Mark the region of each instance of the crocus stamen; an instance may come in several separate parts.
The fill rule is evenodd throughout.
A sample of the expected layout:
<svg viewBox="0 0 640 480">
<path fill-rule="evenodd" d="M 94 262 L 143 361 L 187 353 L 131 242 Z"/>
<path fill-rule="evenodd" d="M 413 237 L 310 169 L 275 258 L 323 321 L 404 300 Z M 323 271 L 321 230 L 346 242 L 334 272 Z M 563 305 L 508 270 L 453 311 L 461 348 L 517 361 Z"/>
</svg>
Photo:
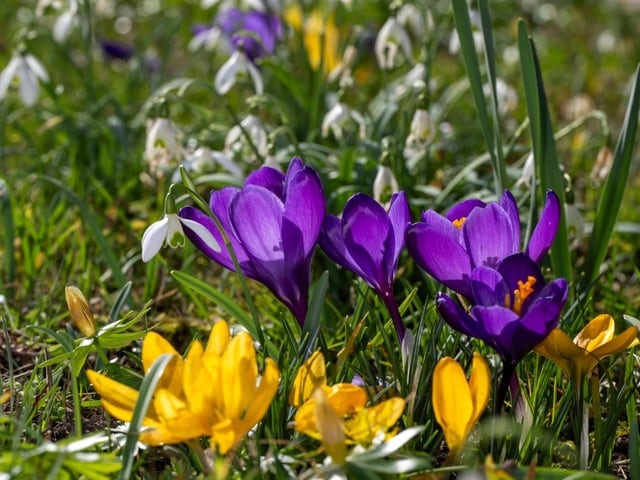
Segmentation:
<svg viewBox="0 0 640 480">
<path fill-rule="evenodd" d="M 533 286 L 537 281 L 534 276 L 528 276 L 527 280 L 526 282 L 518 281 L 518 289 L 514 291 L 514 301 L 512 310 L 520 316 L 521 314 L 522 307 L 527 297 L 534 292 Z"/>
<path fill-rule="evenodd" d="M 463 216 L 464 217 L 459 218 L 452 221 L 453 225 L 460 230 L 467 219 L 467 218 Z"/>
</svg>

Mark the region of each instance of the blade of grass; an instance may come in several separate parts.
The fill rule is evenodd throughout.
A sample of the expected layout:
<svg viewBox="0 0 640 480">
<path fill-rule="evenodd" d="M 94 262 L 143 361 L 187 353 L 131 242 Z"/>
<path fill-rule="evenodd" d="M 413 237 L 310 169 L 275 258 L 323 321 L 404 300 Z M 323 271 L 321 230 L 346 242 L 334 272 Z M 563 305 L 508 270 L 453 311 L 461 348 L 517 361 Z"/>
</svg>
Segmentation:
<svg viewBox="0 0 640 480">
<path fill-rule="evenodd" d="M 501 148 L 500 145 L 496 145 L 492 131 L 491 121 L 487 109 L 484 94 L 483 82 L 474 40 L 468 5 L 466 0 L 453 0 L 452 5 L 454 20 L 460 43 L 460 49 L 467 74 L 474 103 L 478 114 L 478 118 L 483 136 L 488 149 L 494 171 L 495 189 L 497 197 L 501 195 L 504 185 L 506 174 L 504 163 L 500 161 L 496 153 L 497 149 Z M 490 25 L 486 24 L 482 28 L 486 30 L 484 37 L 485 41 L 492 38 Z M 493 53 L 492 47 L 487 61 L 491 61 Z M 485 8 L 485 16 L 488 15 L 488 8 Z"/>
<path fill-rule="evenodd" d="M 4 179 L 0 177 L 0 215 L 4 233 L 4 267 L 6 284 L 4 291 L 7 297 L 11 298 L 15 289 L 15 268 L 14 225 L 11 204 L 11 199 L 9 189 Z"/>
<path fill-rule="evenodd" d="M 624 120 L 615 150 L 611 169 L 598 202 L 598 207 L 586 257 L 581 286 L 581 292 L 585 293 L 590 288 L 597 277 L 608 248 L 609 241 L 613 232 L 627 182 L 637 130 L 640 99 L 640 64 L 636 70 Z"/>
<path fill-rule="evenodd" d="M 171 354 L 162 354 L 153 363 L 140 386 L 139 395 L 135 405 L 123 453 L 122 468 L 118 477 L 119 480 L 126 480 L 131 478 L 137 443 L 142 423 L 152 399 L 157 385 L 162 376 L 166 367 L 173 357 Z"/>
<path fill-rule="evenodd" d="M 123 287 L 120 292 L 116 300 L 113 305 L 109 315 L 109 317 L 112 321 L 116 321 L 129 295 L 132 286 L 132 282 L 128 281 Z"/>
<path fill-rule="evenodd" d="M 307 314 L 303 327 L 301 337 L 305 350 L 302 356 L 305 359 L 309 357 L 315 349 L 316 341 L 320 331 L 321 323 L 321 316 L 323 309 L 324 301 L 328 288 L 328 271 L 324 271 L 316 283 L 312 293 Z"/>
<path fill-rule="evenodd" d="M 542 195 L 548 190 L 553 190 L 559 198 L 562 210 L 565 204 L 563 175 L 560 166 L 544 87 L 539 64 L 533 42 L 529 36 L 524 21 L 520 20 L 518 24 L 518 44 L 522 74 L 531 133 L 534 158 L 539 176 Z M 565 277 L 570 283 L 572 276 L 571 258 L 569 254 L 569 245 L 565 217 L 561 215 L 560 224 L 550 254 L 554 274 L 559 277 Z"/>
<path fill-rule="evenodd" d="M 629 448 L 628 452 L 630 463 L 630 474 L 629 478 L 640 478 L 640 434 L 638 426 L 636 403 L 637 400 L 635 395 L 631 395 L 626 403 L 626 407 L 627 419 L 630 427 L 629 440 Z M 629 355 L 627 360 L 625 376 L 633 383 L 633 370 L 635 365 L 634 355 Z"/>
<path fill-rule="evenodd" d="M 111 271 L 115 281 L 122 289 L 127 282 L 127 280 L 122 272 L 121 266 L 114 251 L 103 234 L 101 228 L 96 219 L 98 216 L 85 201 L 68 188 L 64 183 L 57 179 L 46 175 L 38 175 L 37 177 L 50 183 L 56 186 L 68 196 L 79 208 L 85 224 L 93 234 L 98 244 L 106 262 Z M 128 304 L 133 308 L 133 300 L 128 296 Z"/>
</svg>

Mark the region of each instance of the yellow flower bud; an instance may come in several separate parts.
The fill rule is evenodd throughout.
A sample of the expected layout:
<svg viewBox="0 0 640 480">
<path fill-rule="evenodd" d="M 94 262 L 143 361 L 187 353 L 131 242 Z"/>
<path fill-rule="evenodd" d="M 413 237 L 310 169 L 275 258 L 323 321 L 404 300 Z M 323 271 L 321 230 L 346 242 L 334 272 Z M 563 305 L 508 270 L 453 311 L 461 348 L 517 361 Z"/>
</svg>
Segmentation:
<svg viewBox="0 0 640 480">
<path fill-rule="evenodd" d="M 76 286 L 67 286 L 65 289 L 65 297 L 72 321 L 75 327 L 86 337 L 91 337 L 95 335 L 96 331 L 96 324 L 87 301 L 82 292 Z"/>
</svg>

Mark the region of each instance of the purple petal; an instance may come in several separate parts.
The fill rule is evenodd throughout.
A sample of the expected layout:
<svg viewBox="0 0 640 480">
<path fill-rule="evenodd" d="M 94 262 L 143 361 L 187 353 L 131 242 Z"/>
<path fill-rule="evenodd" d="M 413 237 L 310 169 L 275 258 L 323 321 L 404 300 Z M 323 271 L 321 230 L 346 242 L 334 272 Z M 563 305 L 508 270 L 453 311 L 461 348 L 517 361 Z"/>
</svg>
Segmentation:
<svg viewBox="0 0 640 480">
<path fill-rule="evenodd" d="M 363 278 L 374 288 L 380 292 L 391 284 L 383 265 L 385 249 L 388 239 L 391 234 L 391 225 L 387 213 L 381 205 L 369 196 L 359 193 L 350 198 L 344 209 L 342 221 L 345 243 L 352 257 L 364 273 Z"/>
<path fill-rule="evenodd" d="M 476 208 L 470 214 L 462 228 L 465 245 L 474 266 L 484 265 L 494 267 L 504 258 L 519 251 L 520 237 L 515 237 L 511 219 L 504 209 L 494 203 L 490 203 L 484 208 Z"/>
<path fill-rule="evenodd" d="M 422 268 L 442 283 L 457 292 L 467 297 L 471 297 L 472 293 L 469 281 L 471 273 L 471 262 L 466 251 L 456 239 L 452 239 L 448 234 L 435 226 L 427 225 L 423 223 L 415 223 L 408 227 L 405 238 L 407 249 L 418 264 Z"/>
<path fill-rule="evenodd" d="M 518 315 L 510 309 L 499 306 L 474 306 L 471 311 L 471 314 L 482 327 L 484 331 L 478 338 L 480 338 L 493 348 L 509 363 L 519 360 L 521 357 L 515 358 L 514 350 L 518 350 L 523 343 L 527 343 L 526 338 L 521 338 L 523 332 L 518 329 L 519 321 Z M 526 345 L 526 351 L 531 350 L 535 344 L 530 346 Z"/>
<path fill-rule="evenodd" d="M 344 236 L 342 229 L 342 222 L 338 217 L 328 214 L 325 217 L 319 240 L 319 244 L 322 249 L 330 259 L 342 267 L 351 271 L 363 277 L 362 271 L 350 254 L 345 245 Z"/>
<path fill-rule="evenodd" d="M 450 222 L 463 218 L 467 218 L 473 209 L 478 208 L 484 208 L 486 205 L 486 203 L 478 199 L 468 199 L 457 204 L 451 207 L 447 212 L 445 216 Z"/>
<path fill-rule="evenodd" d="M 274 193 L 281 201 L 284 197 L 283 188 L 285 177 L 283 173 L 271 167 L 264 166 L 252 172 L 246 179 L 244 185 L 256 185 L 264 188 Z"/>
<path fill-rule="evenodd" d="M 521 322 L 528 330 L 543 338 L 538 341 L 542 341 L 557 324 L 559 320 L 560 313 L 566 301 L 568 292 L 568 285 L 565 279 L 561 278 L 553 281 L 548 284 L 544 288 L 522 317 Z"/>
<path fill-rule="evenodd" d="M 461 230 L 454 225 L 451 220 L 432 210 L 426 210 L 421 216 L 422 222 L 436 229 L 442 233 L 447 235 L 453 240 L 462 244 L 461 239 Z"/>
<path fill-rule="evenodd" d="M 293 157 L 290 162 L 288 166 L 286 174 L 284 177 L 284 191 L 286 192 L 289 188 L 288 184 L 291 180 L 293 178 L 300 172 L 305 168 L 306 168 L 302 161 L 299 157 Z"/>
<path fill-rule="evenodd" d="M 499 205 L 503 208 L 511 220 L 511 224 L 513 229 L 513 235 L 520 243 L 520 220 L 518 208 L 515 199 L 510 191 L 505 190 L 502 196 L 499 201 Z"/>
<path fill-rule="evenodd" d="M 506 297 L 511 294 L 506 283 L 501 274 L 497 271 L 488 267 L 478 267 L 472 271 L 471 278 L 471 284 L 473 295 L 474 303 L 478 305 L 489 306 L 493 306 L 497 305 L 504 306 Z"/>
<path fill-rule="evenodd" d="M 519 289 L 518 281 L 526 282 L 531 275 L 536 279 L 534 286 L 534 293 L 530 294 L 523 306 L 524 308 L 539 295 L 545 283 L 542 274 L 538 265 L 524 253 L 518 253 L 503 259 L 498 268 L 498 270 L 506 283 L 508 290 L 510 294 Z"/>
<path fill-rule="evenodd" d="M 229 216 L 229 210 L 231 202 L 240 191 L 240 189 L 236 187 L 224 187 L 223 189 L 211 191 L 209 205 L 213 213 L 219 220 L 223 228 L 228 235 L 230 234 L 234 235 L 232 222 Z"/>
<path fill-rule="evenodd" d="M 259 268 L 268 270 L 276 276 L 281 271 L 284 255 L 282 243 L 282 221 L 284 213 L 284 207 L 280 199 L 267 189 L 253 185 L 244 187 L 235 197 L 230 207 L 230 216 L 239 239 L 252 262 Z"/>
<path fill-rule="evenodd" d="M 390 248 L 385 251 L 385 264 L 389 273 L 395 272 L 398 260 L 401 252 L 404 246 L 404 241 L 406 230 L 411 219 L 409 206 L 405 192 L 400 192 L 393 195 L 390 204 L 388 215 L 393 232 L 393 248 Z"/>
<path fill-rule="evenodd" d="M 533 232 L 528 245 L 526 253 L 536 262 L 540 262 L 550 248 L 555 238 L 560 221 L 560 217 L 561 213 L 559 200 L 556 194 L 551 190 L 547 192 L 545 204 L 539 220 Z"/>
<path fill-rule="evenodd" d="M 465 312 L 465 310 L 444 293 L 438 292 L 436 299 L 436 306 L 445 321 L 454 329 L 468 336 L 479 338 L 482 333 L 482 330 L 478 328 L 477 322 Z"/>
<path fill-rule="evenodd" d="M 302 250 L 302 257 L 307 259 L 312 253 L 316 246 L 325 215 L 325 201 L 319 176 L 313 169 L 306 167 L 291 177 L 288 173 L 285 185 L 284 206 L 284 216 L 300 231 L 301 235 L 299 246 Z M 283 229 L 284 251 L 299 247 L 288 242 L 288 237 Z"/>
</svg>

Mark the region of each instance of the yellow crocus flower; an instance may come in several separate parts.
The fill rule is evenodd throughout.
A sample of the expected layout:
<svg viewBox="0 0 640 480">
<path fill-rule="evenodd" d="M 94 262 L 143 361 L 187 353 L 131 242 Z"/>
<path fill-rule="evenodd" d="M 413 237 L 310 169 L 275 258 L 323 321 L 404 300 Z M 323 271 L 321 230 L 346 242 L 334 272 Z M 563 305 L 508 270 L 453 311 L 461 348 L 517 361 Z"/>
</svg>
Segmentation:
<svg viewBox="0 0 640 480">
<path fill-rule="evenodd" d="M 490 370 L 486 362 L 480 354 L 474 353 L 472 364 L 472 372 L 468 383 L 461 365 L 451 357 L 446 357 L 440 360 L 436 366 L 433 375 L 433 388 L 432 399 L 435 416 L 437 421 L 443 429 L 446 441 L 453 458 L 457 457 L 462 450 L 469 434 L 479 419 L 486 407 L 490 396 L 491 380 Z"/>
<path fill-rule="evenodd" d="M 251 337 L 244 331 L 231 338 L 227 323 L 221 320 L 213 328 L 205 349 L 199 341 L 194 342 L 184 360 L 164 338 L 153 332 L 148 333 L 143 343 L 142 354 L 143 369 L 146 373 L 157 358 L 164 354 L 172 354 L 172 359 L 167 366 L 156 388 L 153 399 L 142 424 L 149 428 L 141 433 L 140 440 L 150 445 L 174 444 L 208 435 L 212 437 L 212 445 L 216 445 L 221 454 L 225 454 L 237 444 L 244 436 L 265 414 L 277 390 L 279 382 L 279 371 L 273 359 L 266 359 L 263 373 L 259 383 L 255 351 Z M 112 416 L 126 422 L 131 421 L 138 395 L 138 391 L 91 370 L 86 374 L 101 398 L 103 406 Z"/>
<path fill-rule="evenodd" d="M 331 386 L 326 385 L 325 363 L 322 353 L 316 351 L 298 371 L 289 399 L 291 404 L 299 407 L 295 417 L 295 430 L 321 441 L 327 452 L 336 463 L 343 463 L 348 445 L 359 445 L 367 447 L 380 435 L 388 437 L 389 431 L 396 423 L 404 411 L 405 401 L 399 397 L 394 397 L 367 408 L 368 396 L 364 388 L 350 383 L 342 383 Z"/>
<path fill-rule="evenodd" d="M 579 384 L 580 381 L 591 373 L 601 359 L 623 351 L 639 344 L 637 327 L 633 326 L 628 328 L 619 335 L 615 337 L 615 323 L 611 315 L 603 314 L 591 320 L 578 334 L 573 340 L 564 332 L 559 329 L 554 329 L 545 340 L 534 349 L 538 353 L 550 359 L 563 370 L 574 384 Z"/>
<path fill-rule="evenodd" d="M 91 337 L 95 335 L 96 331 L 96 323 L 92 314 L 88 303 L 81 290 L 74 286 L 65 286 L 65 298 L 72 321 L 75 327 L 86 337 Z"/>
</svg>

